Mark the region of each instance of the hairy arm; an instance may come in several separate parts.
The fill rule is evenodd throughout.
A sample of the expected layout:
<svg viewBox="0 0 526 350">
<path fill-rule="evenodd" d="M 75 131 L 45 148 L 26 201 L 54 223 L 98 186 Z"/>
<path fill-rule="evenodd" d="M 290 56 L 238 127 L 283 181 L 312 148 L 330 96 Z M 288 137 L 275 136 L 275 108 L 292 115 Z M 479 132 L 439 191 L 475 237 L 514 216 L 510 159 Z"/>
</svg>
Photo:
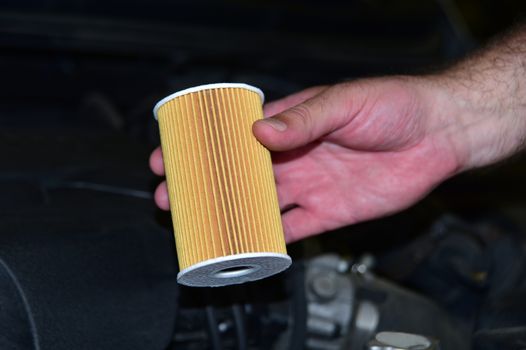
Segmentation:
<svg viewBox="0 0 526 350">
<path fill-rule="evenodd" d="M 487 46 L 438 75 L 430 77 L 430 81 L 441 91 L 435 94 L 436 127 L 443 128 L 449 135 L 462 160 L 460 170 L 480 167 L 497 162 L 523 149 L 525 145 L 526 129 L 526 26 L 521 26 L 501 37 L 494 40 Z"/>
</svg>

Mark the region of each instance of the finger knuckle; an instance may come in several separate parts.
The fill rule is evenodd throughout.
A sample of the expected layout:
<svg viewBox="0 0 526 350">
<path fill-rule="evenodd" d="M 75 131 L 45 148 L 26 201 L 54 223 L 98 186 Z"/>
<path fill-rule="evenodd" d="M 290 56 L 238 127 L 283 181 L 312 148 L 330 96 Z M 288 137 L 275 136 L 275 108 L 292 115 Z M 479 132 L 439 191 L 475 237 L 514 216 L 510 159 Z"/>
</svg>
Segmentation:
<svg viewBox="0 0 526 350">
<path fill-rule="evenodd" d="M 310 110 L 306 105 L 302 104 L 301 104 L 291 108 L 289 111 L 289 115 L 293 118 L 295 122 L 301 123 L 303 128 L 308 129 L 312 124 L 312 114 Z"/>
</svg>

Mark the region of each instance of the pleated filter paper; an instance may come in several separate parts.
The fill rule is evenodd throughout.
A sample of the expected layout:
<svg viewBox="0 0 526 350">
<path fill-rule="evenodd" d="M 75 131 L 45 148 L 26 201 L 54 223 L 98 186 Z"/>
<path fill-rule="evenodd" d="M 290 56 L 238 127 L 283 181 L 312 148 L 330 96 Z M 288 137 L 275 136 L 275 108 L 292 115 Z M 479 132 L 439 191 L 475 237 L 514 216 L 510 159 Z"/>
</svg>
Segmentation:
<svg viewBox="0 0 526 350">
<path fill-rule="evenodd" d="M 180 271 L 177 278 L 179 283 L 191 286 L 211 287 L 242 283 L 269 277 L 290 267 L 291 259 L 287 254 L 270 155 L 269 151 L 256 140 L 252 133 L 252 124 L 263 117 L 262 106 L 264 96 L 260 89 L 244 84 L 222 83 L 199 86 L 184 90 L 170 95 L 158 102 L 154 109 L 154 114 L 159 123 L 163 156 Z"/>
</svg>

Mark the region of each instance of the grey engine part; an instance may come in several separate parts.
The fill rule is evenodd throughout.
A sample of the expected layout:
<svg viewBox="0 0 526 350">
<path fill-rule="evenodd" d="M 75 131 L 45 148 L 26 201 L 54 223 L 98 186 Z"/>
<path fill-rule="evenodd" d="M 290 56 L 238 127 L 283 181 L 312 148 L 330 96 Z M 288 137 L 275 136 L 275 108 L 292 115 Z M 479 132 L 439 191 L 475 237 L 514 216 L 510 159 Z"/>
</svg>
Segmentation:
<svg viewBox="0 0 526 350">
<path fill-rule="evenodd" d="M 431 300 L 419 295 L 376 276 L 371 271 L 374 261 L 373 256 L 365 256 L 353 264 L 335 255 L 323 255 L 306 262 L 305 283 L 307 306 L 307 335 L 304 346 L 309 349 L 348 349 L 393 350 L 403 349 L 438 350 L 439 342 L 443 349 L 468 349 L 470 340 L 469 332 L 449 316 Z M 404 348 L 402 338 L 408 345 Z"/>
</svg>

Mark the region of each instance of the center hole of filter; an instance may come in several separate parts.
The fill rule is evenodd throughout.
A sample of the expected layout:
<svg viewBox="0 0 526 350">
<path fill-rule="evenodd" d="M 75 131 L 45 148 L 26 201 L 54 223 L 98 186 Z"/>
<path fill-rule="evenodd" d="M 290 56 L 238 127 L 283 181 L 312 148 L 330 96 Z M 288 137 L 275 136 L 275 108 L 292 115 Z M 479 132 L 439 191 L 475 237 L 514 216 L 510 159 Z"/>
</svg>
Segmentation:
<svg viewBox="0 0 526 350">
<path fill-rule="evenodd" d="M 238 266 L 235 266 L 226 268 L 218 271 L 214 273 L 214 277 L 221 278 L 233 278 L 243 276 L 251 273 L 257 270 L 259 268 L 258 267 L 247 265 L 242 265 Z"/>
</svg>

